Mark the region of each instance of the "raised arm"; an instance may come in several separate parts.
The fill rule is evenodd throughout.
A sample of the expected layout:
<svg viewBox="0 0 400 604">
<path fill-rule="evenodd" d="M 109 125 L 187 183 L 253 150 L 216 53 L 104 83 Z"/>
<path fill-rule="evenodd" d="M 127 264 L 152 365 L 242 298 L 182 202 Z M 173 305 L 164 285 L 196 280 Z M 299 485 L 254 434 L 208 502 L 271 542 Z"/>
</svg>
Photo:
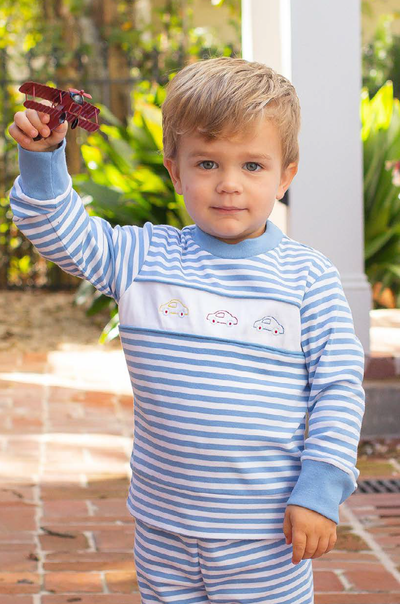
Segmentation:
<svg viewBox="0 0 400 604">
<path fill-rule="evenodd" d="M 147 253 L 152 233 L 152 226 L 149 222 L 142 228 L 134 226 L 113 227 L 106 221 L 98 217 L 89 217 L 78 194 L 72 187 L 72 182 L 67 170 L 65 154 L 65 129 L 59 142 L 59 137 L 53 141 L 56 145 L 46 144 L 46 139 L 25 144 L 24 140 L 33 124 L 33 118 L 29 125 L 19 120 L 20 127 L 14 123 L 9 131 L 18 142 L 20 174 L 15 181 L 10 194 L 10 202 L 16 225 L 35 246 L 43 257 L 54 262 L 67 272 L 89 281 L 101 292 L 118 300 L 140 270 Z M 36 124 L 37 130 L 43 132 L 43 126 Z M 48 139 L 56 135 L 55 130 Z"/>
</svg>

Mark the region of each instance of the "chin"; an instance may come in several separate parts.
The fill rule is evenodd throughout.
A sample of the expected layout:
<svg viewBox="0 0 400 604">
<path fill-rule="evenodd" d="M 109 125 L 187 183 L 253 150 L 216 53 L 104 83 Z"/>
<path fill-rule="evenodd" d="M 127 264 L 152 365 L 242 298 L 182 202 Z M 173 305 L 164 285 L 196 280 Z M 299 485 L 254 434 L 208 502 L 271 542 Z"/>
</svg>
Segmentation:
<svg viewBox="0 0 400 604">
<path fill-rule="evenodd" d="M 215 237 L 228 243 L 237 243 L 245 239 L 249 236 L 246 232 L 241 231 L 237 232 L 217 230 L 214 235 Z"/>
<path fill-rule="evenodd" d="M 210 225 L 210 229 L 218 236 L 223 236 L 229 238 L 239 237 L 246 234 L 249 231 L 241 225 L 234 221 L 230 224 L 226 221 L 223 223 Z"/>
<path fill-rule="evenodd" d="M 234 240 L 247 238 L 248 234 L 242 231 L 234 231 L 227 229 L 226 230 L 220 229 L 222 230 L 217 230 L 213 231 L 215 237 L 222 239 L 230 240 L 230 239 Z"/>
</svg>

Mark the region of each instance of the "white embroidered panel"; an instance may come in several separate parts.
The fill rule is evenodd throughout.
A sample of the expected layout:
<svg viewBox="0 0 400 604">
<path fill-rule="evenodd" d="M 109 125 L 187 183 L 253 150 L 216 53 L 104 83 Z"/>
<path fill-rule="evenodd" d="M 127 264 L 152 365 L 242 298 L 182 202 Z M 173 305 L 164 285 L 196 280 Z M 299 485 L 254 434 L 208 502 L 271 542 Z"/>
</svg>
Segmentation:
<svg viewBox="0 0 400 604">
<path fill-rule="evenodd" d="M 286 302 L 245 298 L 233 298 L 196 289 L 160 282 L 141 282 L 132 283 L 119 302 L 119 317 L 121 325 L 145 329 L 168 331 L 200 336 L 226 339 L 283 349 L 293 352 L 301 352 L 301 329 L 299 308 Z"/>
</svg>

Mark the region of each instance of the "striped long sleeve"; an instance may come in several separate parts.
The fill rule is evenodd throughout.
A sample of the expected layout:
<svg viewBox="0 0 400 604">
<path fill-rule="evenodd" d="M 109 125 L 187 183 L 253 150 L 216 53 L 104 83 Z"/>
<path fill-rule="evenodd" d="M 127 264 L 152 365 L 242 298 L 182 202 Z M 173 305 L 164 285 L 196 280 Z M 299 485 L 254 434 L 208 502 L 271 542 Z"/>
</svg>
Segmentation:
<svg viewBox="0 0 400 604">
<path fill-rule="evenodd" d="M 336 268 L 321 252 L 291 239 L 268 219 L 263 235 L 230 245 L 191 225 L 180 230 L 168 225 L 155 225 L 114 227 L 100 218 L 89 217 L 72 185 L 65 164 L 64 145 L 52 153 L 33 153 L 20 149 L 21 174 L 10 193 L 15 222 L 45 257 L 58 263 L 63 269 L 89 281 L 119 302 L 120 334 L 134 395 L 134 436 L 131 460 L 132 478 L 126 505 L 133 516 L 162 529 L 194 536 L 225 539 L 282 539 L 286 504 L 310 508 L 337 522 L 339 505 L 354 491 L 359 473 L 355 465 L 364 404 L 362 347 L 354 332 L 352 317 Z M 309 418 L 309 432 L 306 436 L 306 414 Z"/>
<path fill-rule="evenodd" d="M 362 387 L 364 368 L 364 354 L 362 346 L 354 331 L 352 314 L 343 290 L 337 269 L 332 265 L 314 281 L 305 294 L 301 311 L 302 333 L 302 348 L 305 354 L 310 392 L 308 404 L 309 430 L 301 456 L 302 468 L 298 481 L 287 503 L 312 509 L 339 523 L 338 506 L 357 489 L 356 481 L 360 473 L 356 467 L 357 449 L 365 405 L 365 393 Z"/>
<path fill-rule="evenodd" d="M 118 300 L 140 270 L 148 250 L 152 232 L 152 226 L 149 222 L 142 228 L 135 226 L 112 227 L 106 220 L 98 217 L 90 217 L 86 211 L 79 195 L 72 187 L 72 182 L 67 170 L 65 155 L 65 140 L 60 148 L 50 153 L 42 152 L 31 152 L 19 147 L 19 159 L 21 174 L 16 180 L 10 194 L 10 201 L 15 224 L 35 246 L 43 257 L 59 265 L 64 271 L 89 281 L 102 293 Z"/>
</svg>

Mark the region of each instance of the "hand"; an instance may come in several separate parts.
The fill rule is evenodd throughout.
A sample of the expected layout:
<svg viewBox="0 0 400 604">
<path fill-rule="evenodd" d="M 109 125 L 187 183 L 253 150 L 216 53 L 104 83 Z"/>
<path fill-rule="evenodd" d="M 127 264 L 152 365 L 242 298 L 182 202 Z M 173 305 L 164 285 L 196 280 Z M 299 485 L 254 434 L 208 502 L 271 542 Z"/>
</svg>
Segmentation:
<svg viewBox="0 0 400 604">
<path fill-rule="evenodd" d="M 9 128 L 9 133 L 16 141 L 20 146 L 29 151 L 51 151 L 55 150 L 60 142 L 65 138 L 68 128 L 68 122 L 66 121 L 50 132 L 46 124 L 50 121 L 50 117 L 47 113 L 39 112 L 33 109 L 28 109 L 15 113 L 13 123 Z M 37 142 L 33 140 L 39 133 L 43 138 Z M 41 103 L 51 106 L 49 101 L 45 100 Z"/>
<path fill-rule="evenodd" d="M 283 531 L 286 537 L 287 544 L 293 543 L 293 549 L 292 564 L 298 564 L 302 559 L 317 558 L 333 549 L 337 539 L 335 522 L 316 512 L 309 509 L 295 505 L 288 505 L 286 509 L 283 527 Z"/>
</svg>

